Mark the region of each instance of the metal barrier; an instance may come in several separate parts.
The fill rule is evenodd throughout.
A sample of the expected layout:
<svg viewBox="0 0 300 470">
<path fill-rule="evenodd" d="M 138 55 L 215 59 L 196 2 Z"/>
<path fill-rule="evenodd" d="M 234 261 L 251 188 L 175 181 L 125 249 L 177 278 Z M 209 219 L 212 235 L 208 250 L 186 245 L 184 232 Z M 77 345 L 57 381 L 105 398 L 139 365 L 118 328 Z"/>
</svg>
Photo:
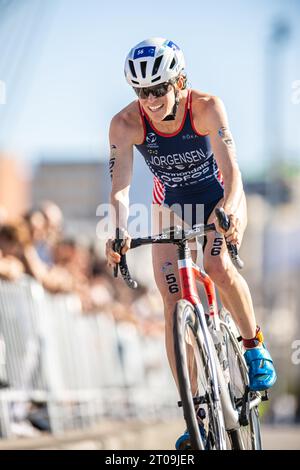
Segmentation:
<svg viewBox="0 0 300 470">
<path fill-rule="evenodd" d="M 52 432 L 59 433 L 65 430 L 89 426 L 104 417 L 116 417 L 120 418 L 148 416 L 159 417 L 176 413 L 177 394 L 168 367 L 162 338 L 141 337 L 134 325 L 127 323 L 116 323 L 110 313 L 82 314 L 79 298 L 75 295 L 51 295 L 30 277 L 24 276 L 21 282 L 15 283 L 0 281 L 0 385 L 8 381 L 9 387 L 0 389 L 0 437 L 10 437 L 13 433 L 12 423 L 17 419 L 22 419 L 22 411 L 16 419 L 15 407 L 19 404 L 24 406 L 23 413 L 26 417 L 26 404 L 33 400 L 45 402 Z M 149 358 L 153 357 L 155 364 L 149 367 Z"/>
</svg>

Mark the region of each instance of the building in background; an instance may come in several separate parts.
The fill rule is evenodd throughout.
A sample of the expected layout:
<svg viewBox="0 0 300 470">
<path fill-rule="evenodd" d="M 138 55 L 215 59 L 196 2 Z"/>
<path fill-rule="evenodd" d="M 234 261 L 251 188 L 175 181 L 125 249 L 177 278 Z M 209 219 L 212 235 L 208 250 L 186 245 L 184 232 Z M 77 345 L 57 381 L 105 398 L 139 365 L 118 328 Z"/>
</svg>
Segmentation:
<svg viewBox="0 0 300 470">
<path fill-rule="evenodd" d="M 70 235 L 75 235 L 79 238 L 95 237 L 97 221 L 96 210 L 99 205 L 108 201 L 110 179 L 107 175 L 107 166 L 104 162 L 86 161 L 67 161 L 62 157 L 59 162 L 51 159 L 46 159 L 37 167 L 32 180 L 32 204 L 38 206 L 41 201 L 46 200 L 50 200 L 56 203 L 61 209 L 64 215 L 66 232 Z"/>
</svg>

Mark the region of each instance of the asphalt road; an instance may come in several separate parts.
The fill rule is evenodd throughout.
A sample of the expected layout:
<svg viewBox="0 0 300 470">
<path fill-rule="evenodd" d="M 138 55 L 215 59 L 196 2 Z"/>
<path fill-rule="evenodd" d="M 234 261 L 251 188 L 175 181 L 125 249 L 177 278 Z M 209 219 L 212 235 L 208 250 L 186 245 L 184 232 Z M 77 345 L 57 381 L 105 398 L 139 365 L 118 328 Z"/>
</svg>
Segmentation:
<svg viewBox="0 0 300 470">
<path fill-rule="evenodd" d="M 129 450 L 138 450 L 142 449 L 149 450 L 173 450 L 176 439 L 183 429 L 183 425 L 182 421 L 176 421 L 169 423 L 164 422 L 160 423 L 134 422 L 128 423 L 104 422 L 87 431 L 74 431 L 55 437 L 47 435 L 43 435 L 33 438 L 23 438 L 7 440 L 0 440 L 0 450 L 5 449 L 12 449 L 19 450 L 24 449 L 75 450 L 79 449 L 90 450 Z M 268 426 L 262 426 L 262 431 L 263 445 L 264 449 L 300 449 L 300 426 L 288 426 L 287 425 L 274 427 Z"/>
<path fill-rule="evenodd" d="M 262 428 L 263 448 L 265 449 L 294 450 L 300 450 L 300 426 L 277 426 L 275 427 L 265 426 Z"/>
</svg>

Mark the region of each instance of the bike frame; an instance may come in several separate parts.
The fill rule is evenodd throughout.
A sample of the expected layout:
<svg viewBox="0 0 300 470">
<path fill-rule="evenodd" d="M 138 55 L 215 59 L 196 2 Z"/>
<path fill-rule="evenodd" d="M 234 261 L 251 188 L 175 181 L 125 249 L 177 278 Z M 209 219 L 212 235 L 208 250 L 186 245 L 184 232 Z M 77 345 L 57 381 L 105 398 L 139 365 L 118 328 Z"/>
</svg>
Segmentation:
<svg viewBox="0 0 300 470">
<path fill-rule="evenodd" d="M 207 324 L 204 309 L 198 293 L 196 281 L 201 282 L 204 287 L 206 295 L 208 301 L 209 315 L 213 322 L 214 327 L 218 332 L 220 329 L 220 321 L 215 288 L 214 284 L 208 275 L 193 262 L 187 242 L 178 248 L 178 267 L 181 291 L 182 298 L 188 301 L 193 305 L 201 327 L 202 341 L 206 348 L 209 366 L 213 380 L 212 384 L 215 398 L 219 411 L 220 420 L 224 418 L 225 426 L 227 430 L 239 429 L 239 419 L 238 412 L 233 408 L 224 377 L 222 372 L 220 366 Z M 225 436 L 222 436 L 221 445 L 226 448 Z"/>
<path fill-rule="evenodd" d="M 214 284 L 204 270 L 200 269 L 191 259 L 178 259 L 178 267 L 180 279 L 182 298 L 187 300 L 195 306 L 201 304 L 201 301 L 197 289 L 196 280 L 202 283 L 204 287 L 208 301 L 209 313 L 210 317 L 218 316 L 218 311 L 216 295 L 215 288 Z"/>
<path fill-rule="evenodd" d="M 219 342 L 218 335 L 223 326 L 232 337 L 232 334 L 227 325 L 220 319 L 217 302 L 215 288 L 214 284 L 204 270 L 199 268 L 192 260 L 191 255 L 191 251 L 188 245 L 188 241 L 204 235 L 208 232 L 216 230 L 214 224 L 195 226 L 192 230 L 184 231 L 180 226 L 173 227 L 161 234 L 154 237 L 150 236 L 131 240 L 131 249 L 144 245 L 155 244 L 174 243 L 178 248 L 178 265 L 181 293 L 181 298 L 190 302 L 193 306 L 199 322 L 198 334 L 206 353 L 212 379 L 212 385 L 217 411 L 219 414 L 219 421 L 225 423 L 226 431 L 233 431 L 240 427 L 238 412 L 233 406 L 229 392 L 217 354 L 214 341 Z M 197 280 L 203 284 L 208 302 L 209 310 L 209 315 L 212 325 L 212 331 L 209 330 L 203 306 L 197 291 Z M 120 270 L 123 278 L 130 288 L 134 288 L 138 285 L 131 277 L 126 261 L 126 255 L 121 255 Z M 239 257 L 236 248 L 227 242 L 228 251 L 235 266 L 239 269 L 244 265 Z M 121 252 L 122 242 L 119 230 L 117 228 L 116 233 L 115 251 Z M 250 408 L 253 406 L 257 406 L 261 399 L 256 397 L 250 404 Z M 221 436 L 221 447 L 226 448 L 225 436 Z M 116 278 L 118 271 L 118 264 L 113 271 Z M 245 372 L 247 375 L 247 367 L 245 363 Z M 241 357 L 242 362 L 245 360 Z"/>
</svg>

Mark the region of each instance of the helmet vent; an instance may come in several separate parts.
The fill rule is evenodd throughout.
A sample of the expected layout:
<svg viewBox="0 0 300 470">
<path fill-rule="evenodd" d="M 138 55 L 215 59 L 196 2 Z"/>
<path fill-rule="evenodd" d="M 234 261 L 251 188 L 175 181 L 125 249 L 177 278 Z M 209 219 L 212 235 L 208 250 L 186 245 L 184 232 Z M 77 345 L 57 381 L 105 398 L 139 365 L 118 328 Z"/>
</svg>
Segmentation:
<svg viewBox="0 0 300 470">
<path fill-rule="evenodd" d="M 142 77 L 145 78 L 146 78 L 146 71 L 147 63 L 146 61 L 142 61 L 140 64 Z"/>
<path fill-rule="evenodd" d="M 174 57 L 170 65 L 170 69 L 173 69 L 176 63 L 175 57 Z"/>
<path fill-rule="evenodd" d="M 156 77 L 156 78 L 151 80 L 151 83 L 153 83 L 161 79 L 161 76 L 160 76 Z"/>
<path fill-rule="evenodd" d="M 135 70 L 134 64 L 132 60 L 127 61 L 129 62 L 129 63 L 130 70 L 132 74 L 136 79 L 137 77 Z"/>
<path fill-rule="evenodd" d="M 152 71 L 152 75 L 156 75 L 157 73 L 163 57 L 162 55 L 158 57 L 157 57 L 154 63 Z"/>
</svg>

